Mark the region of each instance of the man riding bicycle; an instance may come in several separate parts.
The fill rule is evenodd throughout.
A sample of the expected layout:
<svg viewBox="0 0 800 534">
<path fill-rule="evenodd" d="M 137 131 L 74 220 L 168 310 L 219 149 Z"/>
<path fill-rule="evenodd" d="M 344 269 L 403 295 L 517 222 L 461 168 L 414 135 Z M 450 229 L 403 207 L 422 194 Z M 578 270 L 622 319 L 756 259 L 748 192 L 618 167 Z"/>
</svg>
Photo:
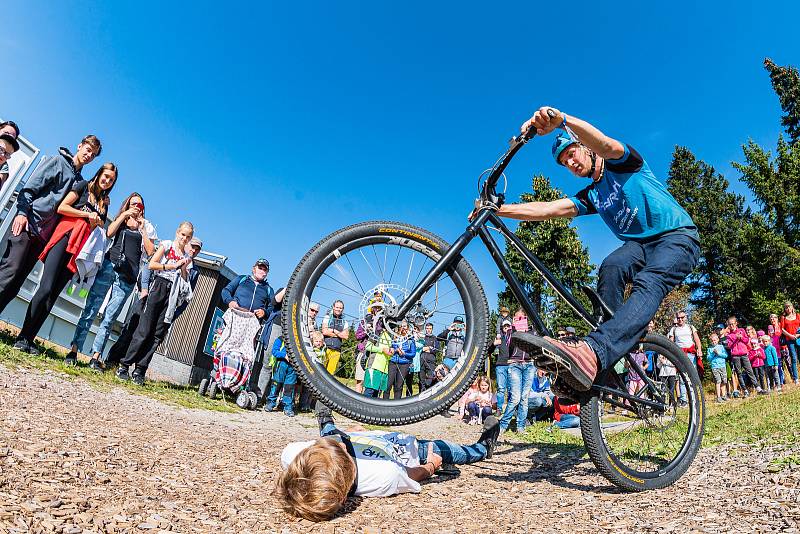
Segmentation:
<svg viewBox="0 0 800 534">
<path fill-rule="evenodd" d="M 553 158 L 579 178 L 589 178 L 593 182 L 573 196 L 553 201 L 502 205 L 497 212 L 499 216 L 522 220 L 541 221 L 554 218 L 598 214 L 623 244 L 603 261 L 598 272 L 598 293 L 614 315 L 583 339 L 572 337 L 558 340 L 532 332 L 518 332 L 513 335 L 514 342 L 533 354 L 538 366 L 554 373 L 577 392 L 589 390 L 599 372 L 611 366 L 640 340 L 665 296 L 695 268 L 700 250 L 697 229 L 689 215 L 654 175 L 640 154 L 630 146 L 607 136 L 589 123 L 550 107 L 542 107 L 520 127 L 523 133 L 534 127 L 538 135 L 547 135 L 557 128 L 565 130 L 556 137 L 552 149 Z M 628 283 L 632 283 L 632 292 L 623 304 L 623 293 Z"/>
</svg>

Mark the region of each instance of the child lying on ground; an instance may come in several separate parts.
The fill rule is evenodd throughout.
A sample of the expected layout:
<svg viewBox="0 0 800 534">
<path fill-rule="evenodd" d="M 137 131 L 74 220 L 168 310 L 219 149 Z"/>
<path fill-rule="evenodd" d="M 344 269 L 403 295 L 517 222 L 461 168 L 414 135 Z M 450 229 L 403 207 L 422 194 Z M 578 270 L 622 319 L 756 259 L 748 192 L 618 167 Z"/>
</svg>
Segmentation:
<svg viewBox="0 0 800 534">
<path fill-rule="evenodd" d="M 419 440 L 414 436 L 398 432 L 372 431 L 355 431 L 347 434 L 336 428 L 330 411 L 318 404 L 317 415 L 320 427 L 321 440 L 290 443 L 281 454 L 281 462 L 284 469 L 277 482 L 276 495 L 281 507 L 288 513 L 313 521 L 321 521 L 333 518 L 350 496 L 383 497 L 409 492 L 421 492 L 419 482 L 432 476 L 444 464 L 469 464 L 491 457 L 499 432 L 499 421 L 493 416 L 486 417 L 480 439 L 473 445 L 460 445 L 440 440 Z"/>
</svg>

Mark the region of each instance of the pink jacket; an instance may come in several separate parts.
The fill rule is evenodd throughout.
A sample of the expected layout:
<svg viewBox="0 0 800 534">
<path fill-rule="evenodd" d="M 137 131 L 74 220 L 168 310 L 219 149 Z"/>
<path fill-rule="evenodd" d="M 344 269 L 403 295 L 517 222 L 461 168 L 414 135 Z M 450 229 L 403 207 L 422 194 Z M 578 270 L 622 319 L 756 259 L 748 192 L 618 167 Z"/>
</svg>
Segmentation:
<svg viewBox="0 0 800 534">
<path fill-rule="evenodd" d="M 750 361 L 752 367 L 760 367 L 764 366 L 766 357 L 763 348 L 759 346 L 758 348 L 754 349 L 751 348 L 748 353 L 748 357 Z"/>
<path fill-rule="evenodd" d="M 741 356 L 749 354 L 749 338 L 744 328 L 739 328 L 732 332 L 726 335 L 726 344 L 731 353 L 732 356 Z"/>
</svg>

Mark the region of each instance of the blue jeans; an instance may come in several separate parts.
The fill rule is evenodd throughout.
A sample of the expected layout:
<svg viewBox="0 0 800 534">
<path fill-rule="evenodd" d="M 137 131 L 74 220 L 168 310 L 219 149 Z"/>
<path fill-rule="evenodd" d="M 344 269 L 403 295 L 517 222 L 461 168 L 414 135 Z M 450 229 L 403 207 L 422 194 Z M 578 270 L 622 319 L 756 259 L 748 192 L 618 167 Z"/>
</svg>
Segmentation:
<svg viewBox="0 0 800 534">
<path fill-rule="evenodd" d="M 528 410 L 528 398 L 533 382 L 536 373 L 536 369 L 532 362 L 524 363 L 512 363 L 508 365 L 509 387 L 509 400 L 500 420 L 500 426 L 503 431 L 509 427 L 511 420 L 515 413 L 517 417 L 517 431 L 520 432 L 525 428 Z"/>
<path fill-rule="evenodd" d="M 580 425 L 580 417 L 572 414 L 563 414 L 560 419 L 560 421 L 554 422 L 554 426 L 561 429 L 574 428 L 578 428 Z"/>
<path fill-rule="evenodd" d="M 634 346 L 645 332 L 649 322 L 653 318 L 665 296 L 691 273 L 697 263 L 700 251 L 698 242 L 688 235 L 673 232 L 644 243 L 629 241 L 610 254 L 603 262 L 599 270 L 598 293 L 614 313 L 613 318 L 601 324 L 597 330 L 589 334 L 586 340 L 596 353 L 601 366 L 600 370 L 610 367 Z M 628 283 L 633 283 L 633 289 L 628 299 L 623 304 L 623 294 Z"/>
<path fill-rule="evenodd" d="M 503 407 L 506 401 L 506 397 L 508 392 L 508 366 L 506 365 L 495 366 L 497 389 L 496 395 L 497 401 L 497 414 L 503 414 Z"/>
<path fill-rule="evenodd" d="M 423 465 L 427 462 L 428 448 L 429 443 L 433 444 L 432 448 L 434 453 L 442 457 L 443 463 L 456 465 L 460 465 L 474 463 L 485 459 L 487 451 L 486 447 L 480 443 L 476 443 L 472 445 L 462 445 L 442 440 L 418 440 L 418 451 L 420 464 Z M 320 430 L 320 436 L 324 437 L 333 433 L 337 429 L 333 423 L 327 423 Z"/>
<path fill-rule="evenodd" d="M 92 346 L 92 354 L 102 354 L 109 337 L 112 325 L 119 315 L 127 299 L 133 290 L 134 284 L 123 281 L 109 260 L 104 260 L 86 299 L 86 305 L 79 320 L 71 343 L 76 346 L 78 351 L 82 352 L 85 340 L 95 316 L 98 312 L 110 288 L 111 294 Z"/>
<path fill-rule="evenodd" d="M 278 359 L 274 368 L 272 376 L 272 383 L 266 404 L 275 406 L 277 403 L 277 399 L 281 389 L 283 389 L 282 401 L 285 412 L 293 412 L 294 389 L 297 379 L 296 372 L 292 366 L 284 360 Z"/>
<path fill-rule="evenodd" d="M 553 403 L 554 396 L 545 397 L 539 396 L 534 397 L 529 397 L 528 404 L 528 413 L 535 415 L 538 410 L 548 407 L 547 401 L 549 397 L 550 402 L 549 406 L 552 407 Z"/>
<path fill-rule="evenodd" d="M 792 378 L 797 381 L 798 377 L 798 346 L 794 343 L 790 342 L 787 346 L 789 350 L 789 358 Z"/>
</svg>

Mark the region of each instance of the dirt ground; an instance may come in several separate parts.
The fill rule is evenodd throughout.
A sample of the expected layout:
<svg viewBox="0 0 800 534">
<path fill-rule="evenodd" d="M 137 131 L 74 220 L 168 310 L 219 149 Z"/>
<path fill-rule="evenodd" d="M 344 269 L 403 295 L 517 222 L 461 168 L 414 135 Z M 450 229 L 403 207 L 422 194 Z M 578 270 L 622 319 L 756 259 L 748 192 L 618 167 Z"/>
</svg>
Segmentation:
<svg viewBox="0 0 800 534">
<path fill-rule="evenodd" d="M 309 415 L 287 420 L 281 413 L 243 412 L 235 414 L 177 408 L 118 389 L 100 392 L 79 380 L 70 381 L 50 372 L 10 371 L 0 365 L 0 532 L 347 532 L 646 532 L 800 531 L 800 469 L 770 472 L 767 464 L 777 451 L 740 445 L 703 449 L 689 474 L 669 489 L 641 494 L 621 494 L 600 476 L 578 448 L 544 449 L 511 440 L 499 446 L 494 459 L 462 468 L 459 477 L 437 477 L 423 484 L 422 494 L 352 501 L 344 514 L 323 525 L 292 519 L 276 508 L 271 492 L 280 468 L 278 456 L 285 443 L 316 436 L 316 423 Z M 442 417 L 406 427 L 416 435 L 474 442 L 479 430 Z"/>
</svg>

